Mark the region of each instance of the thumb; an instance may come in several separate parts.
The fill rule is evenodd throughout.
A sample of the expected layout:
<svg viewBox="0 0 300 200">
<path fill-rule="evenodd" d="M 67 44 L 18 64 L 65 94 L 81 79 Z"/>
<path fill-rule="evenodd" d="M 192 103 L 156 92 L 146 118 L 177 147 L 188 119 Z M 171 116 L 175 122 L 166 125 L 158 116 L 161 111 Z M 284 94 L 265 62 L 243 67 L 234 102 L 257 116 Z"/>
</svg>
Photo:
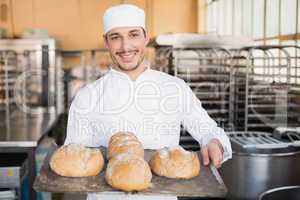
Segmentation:
<svg viewBox="0 0 300 200">
<path fill-rule="evenodd" d="M 204 164 L 204 165 L 208 165 L 210 161 L 209 160 L 209 156 L 208 147 L 206 146 L 204 146 L 201 151 Z"/>
</svg>

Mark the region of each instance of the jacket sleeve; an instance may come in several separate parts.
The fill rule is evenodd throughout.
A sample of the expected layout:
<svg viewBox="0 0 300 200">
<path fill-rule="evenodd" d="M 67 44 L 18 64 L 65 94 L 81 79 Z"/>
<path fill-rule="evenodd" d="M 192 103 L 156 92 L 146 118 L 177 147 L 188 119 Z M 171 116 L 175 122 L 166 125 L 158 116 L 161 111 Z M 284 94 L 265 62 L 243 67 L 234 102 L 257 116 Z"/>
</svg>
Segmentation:
<svg viewBox="0 0 300 200">
<path fill-rule="evenodd" d="M 184 96 L 183 106 L 182 123 L 183 127 L 187 130 L 194 139 L 197 140 L 201 147 L 209 143 L 213 139 L 217 139 L 222 145 L 224 150 L 223 161 L 224 162 L 232 157 L 232 151 L 230 142 L 228 137 L 222 128 L 218 127 L 216 122 L 209 116 L 202 106 L 200 101 L 195 95 L 189 86 L 183 81 L 183 87 L 182 85 Z"/>
</svg>

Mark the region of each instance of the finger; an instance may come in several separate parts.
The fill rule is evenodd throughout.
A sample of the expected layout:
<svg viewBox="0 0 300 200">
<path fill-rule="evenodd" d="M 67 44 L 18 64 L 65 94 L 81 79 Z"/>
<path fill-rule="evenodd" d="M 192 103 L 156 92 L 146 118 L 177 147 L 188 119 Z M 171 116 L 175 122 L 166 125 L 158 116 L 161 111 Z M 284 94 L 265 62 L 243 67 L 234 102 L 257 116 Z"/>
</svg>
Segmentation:
<svg viewBox="0 0 300 200">
<path fill-rule="evenodd" d="M 222 153 L 218 146 L 211 146 L 208 151 L 209 153 L 209 155 L 212 161 L 213 165 L 217 168 L 221 167 L 222 162 L 223 158 L 222 160 L 223 156 Z"/>
<path fill-rule="evenodd" d="M 204 165 L 208 165 L 210 161 L 209 160 L 209 154 L 207 146 L 204 146 L 201 151 L 204 164 Z"/>
<path fill-rule="evenodd" d="M 223 162 L 219 159 L 215 159 L 214 161 L 213 159 L 213 164 L 216 168 L 220 168 L 222 163 Z"/>
</svg>

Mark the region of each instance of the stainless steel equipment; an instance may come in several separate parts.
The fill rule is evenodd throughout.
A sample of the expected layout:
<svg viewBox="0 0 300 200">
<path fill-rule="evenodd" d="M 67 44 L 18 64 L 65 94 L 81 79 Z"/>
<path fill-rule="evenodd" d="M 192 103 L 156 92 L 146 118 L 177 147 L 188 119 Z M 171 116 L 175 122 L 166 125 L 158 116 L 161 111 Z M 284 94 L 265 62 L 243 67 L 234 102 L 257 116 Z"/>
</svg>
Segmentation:
<svg viewBox="0 0 300 200">
<path fill-rule="evenodd" d="M 17 62 L 17 56 L 16 52 L 12 51 L 0 51 L 0 106 L 1 110 L 4 110 L 5 106 L 5 105 L 10 104 L 14 102 L 12 98 L 13 94 L 13 90 L 16 78 L 14 78 L 18 75 Z M 6 99 L 10 99 L 7 102 Z"/>
<path fill-rule="evenodd" d="M 272 132 L 277 126 L 285 126 L 292 127 L 299 126 L 300 122 L 300 82 L 299 57 L 295 52 L 300 52 L 300 47 L 284 45 L 280 46 L 263 46 L 233 47 L 228 45 L 224 49 L 221 42 L 202 45 L 196 42 L 200 41 L 184 37 L 180 38 L 167 36 L 165 39 L 170 46 L 156 46 L 156 63 L 160 70 L 174 75 L 185 80 L 189 84 L 212 118 L 216 120 L 225 130 L 249 131 L 263 131 Z M 180 39 L 180 46 L 176 45 Z"/>
<path fill-rule="evenodd" d="M 163 46 L 157 47 L 156 55 L 157 63 L 162 71 L 172 74 L 186 81 L 203 104 L 203 106 L 218 123 L 228 131 L 233 130 L 244 131 L 229 134 L 233 149 L 233 159 L 225 163 L 220 171 L 229 190 L 229 199 L 257 199 L 259 194 L 268 189 L 285 185 L 300 184 L 300 148 L 299 144 L 300 136 L 296 134 L 285 139 L 274 137 L 271 133 L 277 126 L 298 127 L 300 123 L 300 86 L 299 57 L 292 53 L 300 50 L 298 46 L 254 46 L 224 49 L 215 45 L 203 47 L 195 45 L 191 48 L 186 47 Z M 197 145 L 189 135 L 183 131 L 180 141 L 181 145 L 194 149 Z M 224 118 L 226 126 L 222 126 L 220 118 Z M 190 45 L 194 42 L 190 40 Z M 222 105 L 221 109 L 217 105 Z"/>
<path fill-rule="evenodd" d="M 28 162 L 26 159 L 26 154 L 17 154 L 1 153 L 0 156 L 1 160 L 0 167 L 0 188 L 19 188 L 21 187 L 21 183 L 25 177 L 26 176 L 28 175 Z"/>
<path fill-rule="evenodd" d="M 7 166 L 11 171 L 11 167 L 15 170 L 9 174 L 14 176 L 9 176 L 10 179 L 14 177 L 20 177 L 17 179 L 13 179 L 14 184 L 19 181 L 23 182 L 22 178 L 24 174 L 28 174 L 27 184 L 23 185 L 24 193 L 29 195 L 28 199 L 32 200 L 36 199 L 36 194 L 32 187 L 36 174 L 36 166 L 35 162 L 36 148 L 40 142 L 44 135 L 48 134 L 49 131 L 55 123 L 57 118 L 54 113 L 42 113 L 33 115 L 24 113 L 21 111 L 14 111 L 10 116 L 9 121 L 10 129 L 8 129 L 5 120 L 5 116 L 0 115 L 0 128 L 1 132 L 0 137 L 0 157 L 1 163 L 7 170 Z M 8 177 L 3 177 L 0 174 L 0 181 L 6 182 Z M 20 154 L 26 157 L 26 162 L 22 161 L 22 157 L 18 159 Z M 1 157 L 2 154 L 9 155 L 9 159 Z M 21 189 L 18 187 L 16 188 L 10 188 L 16 190 Z M 7 189 L 7 185 L 2 185 L 0 188 L 3 186 Z M 26 169 L 25 173 L 22 173 L 25 171 L 22 169 Z M 23 163 L 27 163 L 24 166 Z M 16 159 L 12 159 L 13 158 L 18 158 Z"/>
<path fill-rule="evenodd" d="M 57 44 L 54 39 L 9 39 L 0 41 L 0 74 L 1 78 L 0 83 L 0 125 L 1 129 L 0 140 L 0 154 L 7 153 L 12 154 L 25 154 L 29 165 L 27 169 L 28 179 L 25 188 L 28 195 L 28 199 L 36 199 L 36 194 L 32 187 L 35 176 L 35 148 L 42 137 L 49 129 L 53 124 L 60 113 L 64 111 L 62 60 L 60 53 L 57 49 Z M 15 184 L 21 180 L 23 176 L 23 167 L 22 163 L 14 164 L 14 161 L 5 158 L 4 161 L 9 161 L 5 167 L 15 176 L 15 180 L 0 176 L 0 180 L 8 184 L 8 180 Z M 0 187 L 14 187 L 21 188 L 17 185 L 8 185 L 0 185 Z M 22 198 L 19 194 L 17 198 Z"/>
<path fill-rule="evenodd" d="M 54 112 L 57 114 L 64 112 L 63 83 L 62 58 L 59 51 L 57 50 L 58 46 L 57 42 L 53 39 L 4 39 L 0 41 L 0 74 L 3 78 L 0 82 L 0 107 L 3 111 L 7 105 L 13 105 L 8 109 L 13 109 L 17 107 L 25 112 L 39 112 L 43 109 L 47 112 Z M 9 94 L 4 95 L 5 91 Z"/>
<path fill-rule="evenodd" d="M 273 132 L 273 136 L 278 139 L 283 140 L 287 140 L 291 141 L 295 143 L 298 143 L 300 140 L 300 127 L 277 127 Z"/>
<path fill-rule="evenodd" d="M 279 126 L 299 126 L 299 112 L 300 104 L 293 101 L 293 99 L 299 97 L 299 75 L 297 71 L 299 66 L 290 64 L 293 58 L 287 48 L 296 48 L 298 47 L 282 46 L 255 46 L 240 49 L 234 52 L 234 60 L 239 60 L 235 64 L 233 73 L 234 78 L 235 92 L 234 100 L 235 104 L 235 125 L 236 129 L 246 131 L 251 130 L 270 131 Z"/>
<path fill-rule="evenodd" d="M 253 132 L 230 132 L 228 135 L 232 144 L 233 152 L 233 158 L 223 164 L 222 168 L 220 169 L 220 173 L 228 189 L 228 198 L 232 200 L 238 199 L 249 200 L 256 200 L 260 194 L 267 190 L 272 188 L 290 185 L 296 185 L 300 184 L 300 151 L 299 144 L 295 144 L 291 141 L 288 142 L 279 140 L 273 137 L 271 133 Z"/>
<path fill-rule="evenodd" d="M 281 200 L 285 199 L 292 200 L 296 200 L 300 199 L 300 186 L 288 186 L 284 187 L 281 187 L 272 189 L 267 191 L 260 195 L 259 200 Z"/>
<path fill-rule="evenodd" d="M 0 199 L 17 199 L 22 200 L 29 199 L 29 195 L 28 191 L 29 183 L 28 174 L 29 176 L 28 162 L 26 153 L 21 154 L 19 153 L 0 153 L 0 157 L 1 161 L 0 166 L 0 188 L 6 188 L 1 190 L 3 191 L 2 195 L 0 191 Z"/>
<path fill-rule="evenodd" d="M 17 197 L 16 192 L 13 190 L 9 190 L 5 189 L 7 190 L 0 190 L 0 200 L 15 200 Z"/>
</svg>

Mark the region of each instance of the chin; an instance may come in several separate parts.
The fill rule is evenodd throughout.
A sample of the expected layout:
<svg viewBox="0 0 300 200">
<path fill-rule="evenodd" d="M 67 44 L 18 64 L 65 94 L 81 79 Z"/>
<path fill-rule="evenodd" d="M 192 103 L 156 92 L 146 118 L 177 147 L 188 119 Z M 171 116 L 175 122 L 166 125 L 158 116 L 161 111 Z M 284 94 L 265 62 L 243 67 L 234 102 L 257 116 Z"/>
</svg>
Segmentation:
<svg viewBox="0 0 300 200">
<path fill-rule="evenodd" d="M 122 70 L 127 71 L 131 71 L 137 69 L 138 65 L 137 67 L 137 64 L 133 64 L 129 65 L 119 64 L 119 68 Z"/>
</svg>

